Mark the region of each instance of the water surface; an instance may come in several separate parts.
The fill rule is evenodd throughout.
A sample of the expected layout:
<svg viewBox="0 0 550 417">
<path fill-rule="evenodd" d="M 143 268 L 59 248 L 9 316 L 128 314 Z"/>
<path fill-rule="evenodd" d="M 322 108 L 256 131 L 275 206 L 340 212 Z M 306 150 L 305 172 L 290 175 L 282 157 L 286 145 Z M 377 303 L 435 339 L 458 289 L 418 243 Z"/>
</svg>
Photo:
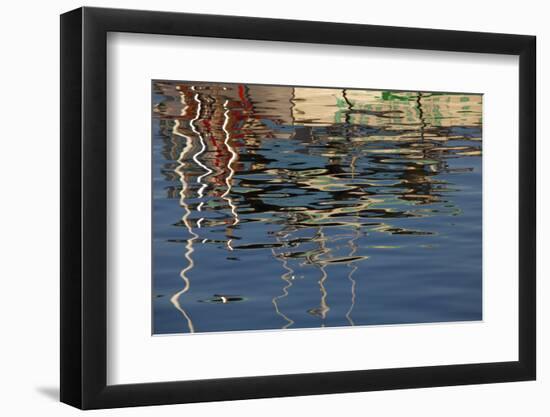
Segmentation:
<svg viewBox="0 0 550 417">
<path fill-rule="evenodd" d="M 154 334 L 441 322 L 480 320 L 482 316 L 482 169 L 481 159 L 482 95 L 168 81 L 153 81 L 153 330 Z"/>
</svg>

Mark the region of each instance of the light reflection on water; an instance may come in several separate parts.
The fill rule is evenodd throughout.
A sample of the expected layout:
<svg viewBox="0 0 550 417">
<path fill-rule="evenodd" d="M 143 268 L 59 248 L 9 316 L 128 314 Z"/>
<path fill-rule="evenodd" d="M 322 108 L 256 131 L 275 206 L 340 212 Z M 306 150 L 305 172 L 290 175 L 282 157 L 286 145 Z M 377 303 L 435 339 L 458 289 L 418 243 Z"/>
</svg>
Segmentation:
<svg viewBox="0 0 550 417">
<path fill-rule="evenodd" d="M 481 95 L 186 82 L 153 82 L 153 245 L 154 333 L 174 333 L 477 320 L 481 319 Z"/>
</svg>

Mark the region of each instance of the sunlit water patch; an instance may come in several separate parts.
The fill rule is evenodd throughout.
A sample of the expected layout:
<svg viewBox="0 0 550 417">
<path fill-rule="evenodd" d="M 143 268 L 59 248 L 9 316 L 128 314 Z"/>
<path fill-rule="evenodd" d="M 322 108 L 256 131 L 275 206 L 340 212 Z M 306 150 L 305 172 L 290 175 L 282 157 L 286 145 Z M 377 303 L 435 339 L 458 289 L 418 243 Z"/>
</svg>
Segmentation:
<svg viewBox="0 0 550 417">
<path fill-rule="evenodd" d="M 153 321 L 155 334 L 462 321 L 481 320 L 482 190 L 482 95 L 414 92 L 160 81 L 153 83 Z"/>
</svg>

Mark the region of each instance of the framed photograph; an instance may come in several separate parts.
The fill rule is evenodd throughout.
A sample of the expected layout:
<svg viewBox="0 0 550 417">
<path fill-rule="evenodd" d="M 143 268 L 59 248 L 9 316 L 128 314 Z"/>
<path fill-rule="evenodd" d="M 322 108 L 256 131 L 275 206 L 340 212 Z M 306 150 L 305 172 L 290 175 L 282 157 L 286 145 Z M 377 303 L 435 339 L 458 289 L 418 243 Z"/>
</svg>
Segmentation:
<svg viewBox="0 0 550 417">
<path fill-rule="evenodd" d="M 85 7 L 61 15 L 61 401 L 85 409 L 533 380 L 536 374 L 535 182 L 535 37 L 531 36 L 242 17 L 92 8 Z"/>
</svg>

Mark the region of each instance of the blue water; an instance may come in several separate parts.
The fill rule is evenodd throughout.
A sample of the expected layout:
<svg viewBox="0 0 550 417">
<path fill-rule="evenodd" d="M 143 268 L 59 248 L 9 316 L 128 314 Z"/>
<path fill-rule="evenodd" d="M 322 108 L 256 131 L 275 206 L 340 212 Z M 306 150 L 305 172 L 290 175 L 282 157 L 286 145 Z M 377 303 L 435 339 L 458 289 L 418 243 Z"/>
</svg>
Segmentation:
<svg viewBox="0 0 550 417">
<path fill-rule="evenodd" d="M 482 320 L 482 212 L 481 95 L 471 95 L 265 86 L 161 81 L 153 84 L 153 330 L 155 334 L 463 321 Z"/>
</svg>

